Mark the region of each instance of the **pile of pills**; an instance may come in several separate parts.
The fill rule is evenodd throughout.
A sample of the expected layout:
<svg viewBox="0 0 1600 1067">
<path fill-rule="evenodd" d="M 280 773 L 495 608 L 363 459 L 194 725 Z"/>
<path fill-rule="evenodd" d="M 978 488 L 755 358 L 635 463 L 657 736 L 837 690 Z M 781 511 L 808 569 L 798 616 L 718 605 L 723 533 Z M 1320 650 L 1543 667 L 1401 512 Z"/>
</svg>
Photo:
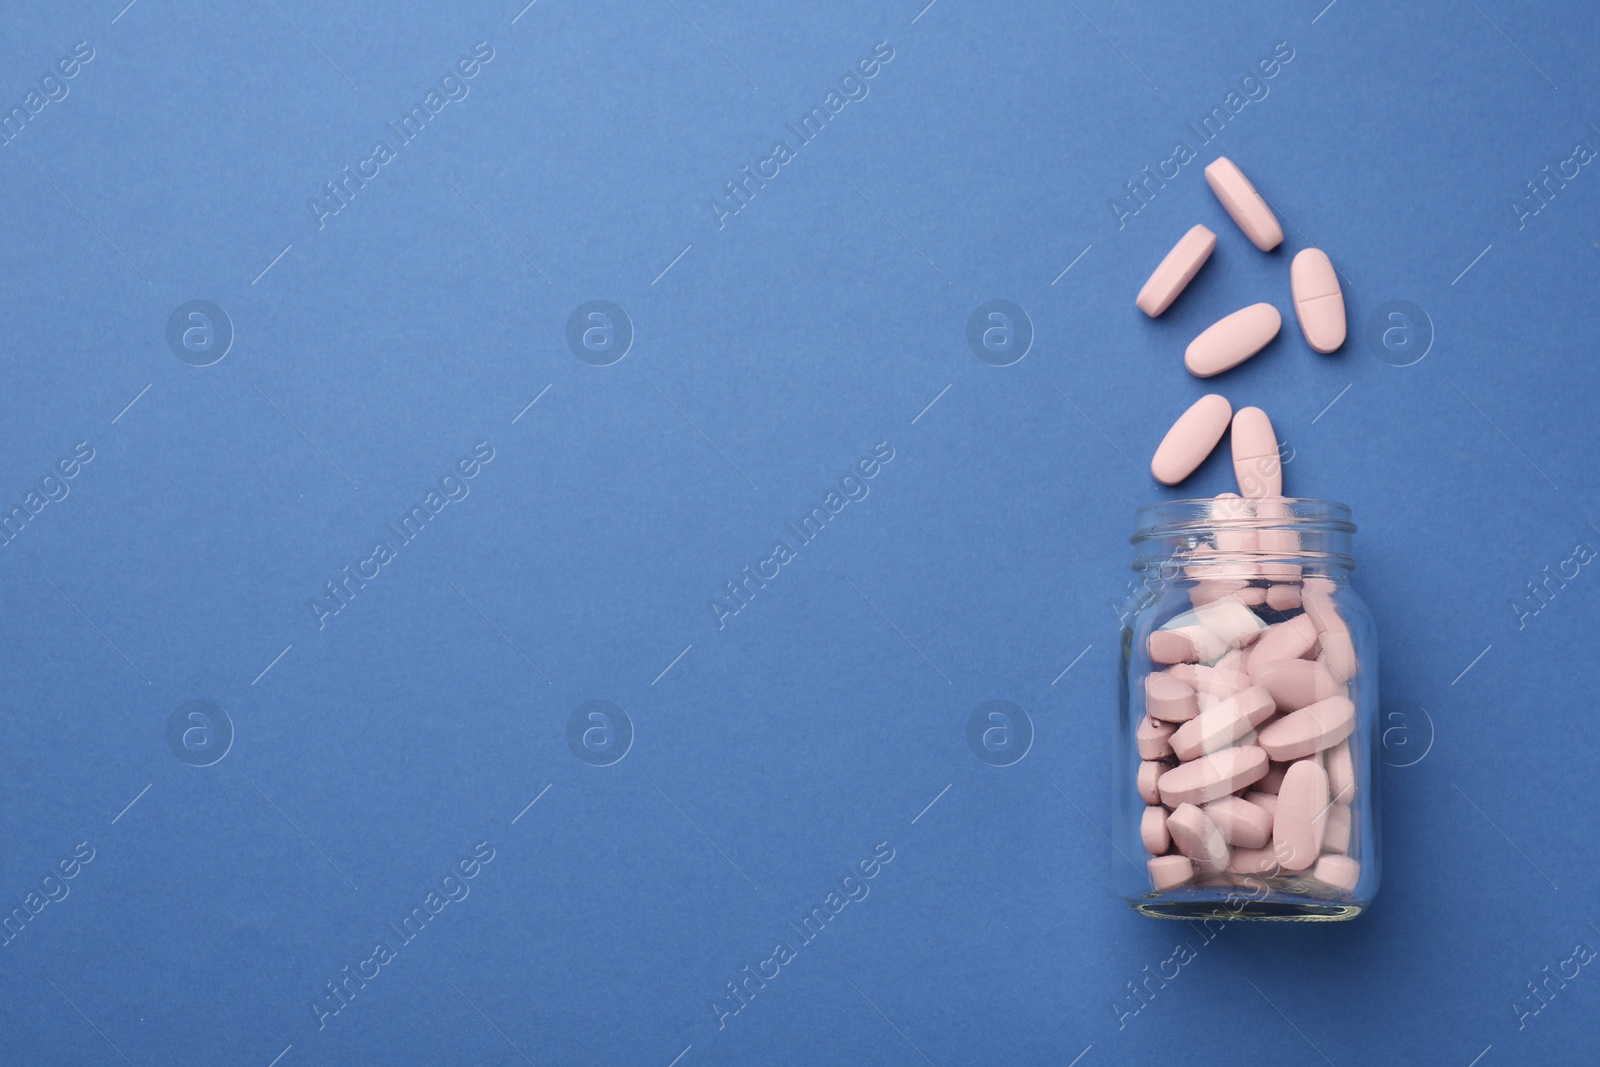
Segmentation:
<svg viewBox="0 0 1600 1067">
<path fill-rule="evenodd" d="M 1277 436 L 1265 412 L 1252 406 L 1234 412 L 1227 398 L 1213 392 L 1194 403 L 1167 432 L 1150 463 L 1153 477 L 1170 486 L 1185 480 L 1208 456 L 1231 426 L 1233 464 L 1240 492 L 1216 497 L 1217 542 L 1186 553 L 1191 609 L 1166 622 L 1149 636 L 1150 673 L 1144 677 L 1144 714 L 1134 736 L 1140 759 L 1135 785 L 1146 806 L 1139 825 L 1152 886 L 1158 893 L 1192 883 L 1241 884 L 1265 874 L 1312 879 L 1334 895 L 1353 892 L 1361 866 L 1352 856 L 1352 807 L 1359 789 L 1349 741 L 1358 721 L 1348 682 L 1358 669 L 1351 634 L 1335 605 L 1333 580 L 1302 575 L 1300 565 L 1281 561 L 1296 554 L 1299 538 L 1289 529 L 1255 528 L 1293 517 L 1283 497 Z M 1332 353 L 1346 340 L 1345 311 L 1338 278 L 1325 252 L 1306 248 L 1291 263 L 1291 288 L 1301 331 L 1311 348 Z M 1244 362 L 1278 335 L 1282 316 L 1270 303 L 1257 303 L 1227 316 L 1202 332 L 1188 347 L 1184 365 L 1197 377 L 1210 378 Z M 1233 162 L 1221 157 L 1206 167 L 1207 183 L 1254 246 L 1267 252 L 1282 243 L 1282 229 L 1270 207 Z M 1168 253 L 1137 296 L 1137 307 L 1153 318 L 1164 312 L 1210 257 L 1218 239 L 1210 229 L 1197 224 Z M 1254 520 L 1230 530 L 1228 520 L 1242 517 Z"/>
<path fill-rule="evenodd" d="M 1201 398 L 1175 421 L 1159 446 L 1151 465 L 1152 475 L 1163 484 L 1174 485 L 1188 477 L 1211 453 L 1232 421 L 1236 472 L 1241 461 L 1271 460 L 1266 466 L 1276 469 L 1277 441 L 1264 411 L 1246 407 L 1235 416 L 1226 398 L 1214 393 Z M 1291 290 L 1302 334 L 1312 349 L 1327 354 L 1339 349 L 1346 337 L 1345 307 L 1337 275 L 1326 253 L 1309 247 L 1296 255 L 1291 266 Z M 1237 310 L 1206 329 L 1187 346 L 1184 365 L 1195 377 L 1210 378 L 1243 363 L 1271 342 L 1281 329 L 1281 315 L 1272 304 L 1262 302 Z M 1272 210 L 1236 165 L 1223 156 L 1207 166 L 1204 175 L 1219 201 L 1257 249 L 1268 252 L 1282 243 L 1283 232 Z M 1164 312 L 1207 262 L 1216 246 L 1216 235 L 1202 224 L 1190 229 L 1163 259 L 1138 294 L 1136 305 L 1153 319 Z M 1281 488 L 1267 493 L 1241 473 L 1240 491 L 1247 497 L 1278 496 Z M 1245 422 L 1246 451 L 1269 447 L 1271 452 L 1240 456 L 1241 420 Z"/>
<path fill-rule="evenodd" d="M 1140 761 L 1135 783 L 1146 807 L 1139 826 L 1153 888 L 1162 892 L 1202 878 L 1214 883 L 1263 875 L 1309 876 L 1339 894 L 1353 891 L 1360 877 L 1360 865 L 1352 856 L 1352 808 L 1358 788 L 1349 741 L 1358 720 L 1347 683 L 1357 668 L 1350 631 L 1334 606 L 1332 581 L 1308 576 L 1301 582 L 1268 584 L 1258 607 L 1237 592 L 1204 601 L 1150 634 L 1149 654 L 1156 668 L 1144 678 L 1145 713 L 1135 735 Z M 1299 604 L 1281 611 L 1266 603 L 1276 589 L 1289 589 Z"/>
</svg>

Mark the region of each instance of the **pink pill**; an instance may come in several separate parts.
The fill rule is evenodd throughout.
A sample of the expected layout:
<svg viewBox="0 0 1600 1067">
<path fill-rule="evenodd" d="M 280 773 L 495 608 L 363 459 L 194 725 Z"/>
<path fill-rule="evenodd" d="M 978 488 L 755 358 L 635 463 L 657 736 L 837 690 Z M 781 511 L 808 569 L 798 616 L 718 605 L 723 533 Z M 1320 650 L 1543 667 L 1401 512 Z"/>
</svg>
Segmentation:
<svg viewBox="0 0 1600 1067">
<path fill-rule="evenodd" d="M 1197 274 L 1213 252 L 1216 242 L 1216 234 L 1204 225 L 1194 225 L 1166 255 L 1141 289 L 1136 300 L 1137 307 L 1153 318 L 1162 314 Z"/>
<path fill-rule="evenodd" d="M 1182 760 L 1191 760 L 1207 753 L 1219 751 L 1236 743 L 1275 712 L 1275 704 L 1271 696 L 1264 688 L 1252 687 L 1236 695 L 1220 701 L 1201 711 L 1198 716 L 1182 724 L 1170 737 L 1170 748 Z"/>
<path fill-rule="evenodd" d="M 1156 760 L 1174 754 L 1170 741 L 1177 728 L 1174 724 L 1146 715 L 1136 731 L 1136 741 L 1138 752 L 1143 760 Z"/>
<path fill-rule="evenodd" d="M 1213 667 L 1217 671 L 1229 671 L 1239 673 L 1246 672 L 1245 650 L 1241 649 L 1233 649 L 1220 658 Z"/>
<path fill-rule="evenodd" d="M 1174 677 L 1168 672 L 1156 672 L 1147 676 L 1145 681 L 1146 695 L 1145 707 L 1149 715 L 1170 722 L 1183 722 L 1193 718 L 1198 712 L 1197 696 L 1193 688 Z"/>
<path fill-rule="evenodd" d="M 1269 816 L 1275 816 L 1276 808 L 1278 799 L 1276 794 L 1258 791 L 1248 791 L 1243 794 L 1243 798 L 1256 806 L 1261 808 L 1267 812 Z"/>
<path fill-rule="evenodd" d="M 1255 783 L 1253 788 L 1261 793 L 1275 795 L 1279 792 L 1284 777 L 1290 764 L 1283 762 L 1271 762 L 1269 766 L 1268 772 L 1259 782 Z"/>
<path fill-rule="evenodd" d="M 1217 662 L 1230 647 L 1227 633 L 1218 633 L 1218 627 L 1206 625 L 1194 611 L 1187 611 L 1164 625 L 1157 633 L 1170 633 L 1179 640 L 1173 641 L 1163 638 L 1162 644 L 1172 653 L 1178 653 L 1185 657 L 1173 662 Z M 1155 645 L 1152 640 L 1152 652 Z"/>
<path fill-rule="evenodd" d="M 1217 375 L 1247 360 L 1271 342 L 1281 328 L 1281 315 L 1273 305 L 1263 302 L 1246 307 L 1227 316 L 1206 329 L 1188 345 L 1185 356 L 1185 366 L 1195 377 L 1208 378 Z"/>
<path fill-rule="evenodd" d="M 1248 581 L 1240 579 L 1202 579 L 1194 583 L 1190 590 L 1190 601 L 1193 606 L 1198 607 L 1214 603 L 1226 599 L 1236 599 L 1239 593 L 1250 587 Z"/>
<path fill-rule="evenodd" d="M 1242 578 L 1253 579 L 1260 575 L 1254 560 L 1258 547 L 1256 532 L 1247 525 L 1251 508 L 1238 494 L 1224 493 L 1215 497 L 1210 509 L 1211 522 L 1216 526 L 1215 549 L 1217 556 L 1234 559 L 1240 562 L 1228 565 L 1228 574 Z"/>
<path fill-rule="evenodd" d="M 1140 829 L 1142 843 L 1148 852 L 1158 856 L 1164 854 L 1170 846 L 1170 836 L 1167 827 L 1167 814 L 1166 809 L 1158 805 L 1147 806 L 1141 818 Z"/>
<path fill-rule="evenodd" d="M 1266 590 L 1251 587 L 1246 579 L 1206 579 L 1196 582 L 1190 591 L 1191 604 L 1196 607 L 1202 607 L 1223 600 L 1231 600 L 1249 606 L 1258 606 L 1266 601 Z"/>
<path fill-rule="evenodd" d="M 1164 436 L 1151 461 L 1151 474 L 1164 485 L 1174 485 L 1184 480 L 1209 456 L 1228 428 L 1232 417 L 1232 408 L 1225 397 L 1213 393 L 1200 398 L 1178 418 Z"/>
<path fill-rule="evenodd" d="M 1171 760 L 1159 760 L 1157 761 L 1143 761 L 1139 766 L 1136 779 L 1137 789 L 1142 799 L 1149 805 L 1156 805 L 1162 802 L 1158 783 L 1161 776 L 1174 766 Z"/>
<path fill-rule="evenodd" d="M 1327 254 L 1313 247 L 1301 250 L 1294 258 L 1291 267 L 1291 287 L 1301 329 L 1309 346 L 1319 353 L 1331 353 L 1340 347 L 1346 339 L 1346 311 L 1337 274 Z"/>
<path fill-rule="evenodd" d="M 1178 663 L 1169 666 L 1162 672 L 1165 676 L 1175 679 L 1192 688 L 1197 687 L 1203 679 L 1216 669 L 1211 666 L 1202 665 L 1195 663 Z"/>
<path fill-rule="evenodd" d="M 1355 675 L 1358 667 L 1353 644 L 1348 629 L 1342 626 L 1337 629 L 1324 632 L 1319 641 L 1320 647 L 1319 660 L 1325 664 L 1336 678 L 1347 680 Z"/>
<path fill-rule="evenodd" d="M 1352 827 L 1351 809 L 1347 804 L 1335 803 L 1329 809 L 1323 842 L 1324 853 L 1348 854 L 1350 850 Z"/>
<path fill-rule="evenodd" d="M 1205 176 L 1214 194 L 1245 235 L 1261 251 L 1270 251 L 1282 242 L 1283 233 L 1274 213 L 1253 185 L 1232 161 L 1220 156 L 1205 168 Z"/>
<path fill-rule="evenodd" d="M 1195 873 L 1193 863 L 1186 857 L 1179 854 L 1169 856 L 1155 856 L 1149 859 L 1147 865 L 1153 888 L 1159 893 L 1179 887 L 1191 880 Z"/>
<path fill-rule="evenodd" d="M 1291 764 L 1278 795 L 1278 802 L 1273 821 L 1273 847 L 1279 863 L 1288 871 L 1301 871 L 1313 865 L 1321 851 L 1329 803 L 1327 772 L 1313 759 L 1304 759 Z"/>
<path fill-rule="evenodd" d="M 1279 867 L 1273 848 L 1268 846 L 1259 848 L 1234 848 L 1230 855 L 1229 869 L 1231 873 L 1252 875 L 1256 874 L 1269 875 L 1278 873 Z"/>
<path fill-rule="evenodd" d="M 1228 860 L 1228 846 L 1219 828 L 1202 809 L 1191 803 L 1182 803 L 1167 817 L 1167 828 L 1178 851 L 1193 861 L 1199 869 L 1206 871 L 1219 871 L 1226 868 Z"/>
<path fill-rule="evenodd" d="M 1266 724 L 1259 732 L 1259 746 L 1275 761 L 1297 760 L 1328 748 L 1350 736 L 1355 726 L 1355 711 L 1353 703 L 1346 697 L 1334 696 L 1286 714 Z"/>
<path fill-rule="evenodd" d="M 1270 525 L 1257 531 L 1258 552 L 1261 556 L 1280 562 L 1264 562 L 1260 564 L 1261 577 L 1277 582 L 1297 582 L 1301 577 L 1301 567 L 1295 562 L 1286 562 L 1300 557 L 1302 547 L 1299 535 L 1291 529 L 1283 528 L 1295 518 L 1289 504 L 1279 496 L 1256 498 L 1254 505 L 1258 518 Z M 1262 489 L 1277 488 L 1281 493 L 1281 462 L 1275 450 L 1271 455 L 1257 462 L 1250 468 L 1252 473 L 1262 475 Z"/>
<path fill-rule="evenodd" d="M 1281 612 L 1291 611 L 1301 607 L 1302 599 L 1301 589 L 1298 585 L 1289 583 L 1279 583 L 1267 587 L 1266 591 L 1265 602 L 1268 607 Z"/>
<path fill-rule="evenodd" d="M 1224 599 L 1213 603 L 1204 604 L 1170 619 L 1156 632 L 1178 634 L 1193 646 L 1192 659 L 1183 644 L 1164 639 L 1161 643 L 1163 653 L 1184 655 L 1178 662 L 1196 661 L 1213 664 L 1231 649 L 1244 647 L 1254 641 L 1267 624 L 1245 605 L 1234 599 Z"/>
<path fill-rule="evenodd" d="M 1356 786 L 1353 760 L 1348 739 L 1328 750 L 1326 766 L 1329 777 L 1331 794 L 1337 803 L 1346 804 L 1353 802 L 1356 796 Z"/>
<path fill-rule="evenodd" d="M 1334 598 L 1334 584 L 1326 578 L 1309 578 L 1305 584 L 1304 597 L 1306 614 L 1311 616 L 1319 631 L 1319 658 L 1326 664 L 1337 680 L 1344 681 L 1353 676 L 1358 668 L 1352 639 L 1348 627 L 1339 613 Z"/>
<path fill-rule="evenodd" d="M 1334 678 L 1354 679 L 1357 666 L 1355 659 L 1355 646 L 1350 643 L 1350 630 L 1338 630 L 1338 632 L 1322 633 L 1322 653 L 1318 654 L 1317 659 L 1328 667 Z"/>
<path fill-rule="evenodd" d="M 1262 662 L 1253 665 L 1250 675 L 1252 683 L 1267 688 L 1280 710 L 1293 711 L 1333 696 L 1346 694 L 1346 687 L 1335 679 L 1326 666 L 1313 660 L 1292 659 Z"/>
<path fill-rule="evenodd" d="M 1318 631 L 1310 619 L 1302 614 L 1286 621 L 1269 626 L 1250 649 L 1247 668 L 1253 676 L 1258 667 L 1286 660 L 1300 660 L 1313 650 L 1318 638 Z"/>
<path fill-rule="evenodd" d="M 1206 657 L 1209 661 L 1219 659 L 1230 649 L 1242 648 L 1253 643 L 1266 627 L 1265 623 L 1243 603 L 1236 600 L 1222 600 L 1215 603 L 1198 607 L 1191 613 L 1201 625 L 1217 636 L 1225 646 L 1216 656 Z"/>
<path fill-rule="evenodd" d="M 1225 527 L 1237 520 L 1250 518 L 1253 506 L 1238 494 L 1229 492 L 1224 492 L 1216 495 L 1212 500 L 1208 510 L 1210 520 L 1220 527 Z M 1224 546 L 1224 541 L 1219 532 L 1217 543 L 1219 547 Z"/>
<path fill-rule="evenodd" d="M 1200 545 L 1186 554 L 1185 576 L 1199 580 L 1222 582 L 1236 579 L 1247 582 L 1257 576 L 1256 569 L 1250 561 L 1227 558 L 1227 554 L 1209 545 Z"/>
<path fill-rule="evenodd" d="M 1148 642 L 1149 655 L 1153 663 L 1164 664 L 1192 663 L 1197 661 L 1198 657 L 1194 641 L 1189 637 L 1177 631 L 1158 629 L 1150 634 Z"/>
<path fill-rule="evenodd" d="M 1185 803 L 1204 804 L 1235 792 L 1257 781 L 1266 773 L 1268 762 L 1266 753 L 1257 746 L 1238 746 L 1200 757 L 1160 774 L 1158 785 L 1162 801 L 1170 807 Z"/>
<path fill-rule="evenodd" d="M 1360 863 L 1343 855 L 1325 855 L 1318 861 L 1312 875 L 1317 880 L 1346 894 L 1353 893 L 1360 879 Z"/>
<path fill-rule="evenodd" d="M 1331 625 L 1340 622 L 1335 601 L 1337 586 L 1329 579 L 1318 576 L 1306 577 L 1304 584 L 1304 598 L 1306 602 L 1306 611 L 1312 618 L 1319 632 L 1325 631 Z"/>
<path fill-rule="evenodd" d="M 1260 848 L 1265 846 L 1270 838 L 1273 824 L 1273 817 L 1265 810 L 1238 796 L 1227 796 L 1211 802 L 1204 809 L 1231 847 Z"/>
<path fill-rule="evenodd" d="M 1256 499 L 1282 496 L 1281 458 L 1276 432 L 1266 413 L 1258 407 L 1247 407 L 1239 410 L 1233 417 L 1231 447 L 1234 470 L 1241 494 L 1247 498 Z"/>
<path fill-rule="evenodd" d="M 1252 507 L 1236 493 L 1224 492 L 1213 497 L 1208 510 L 1209 517 L 1213 523 L 1221 527 L 1225 527 L 1237 520 L 1250 517 Z M 1220 535 L 1217 540 L 1219 548 L 1226 544 Z"/>
<path fill-rule="evenodd" d="M 1352 639 L 1347 625 L 1338 611 L 1334 598 L 1335 586 L 1329 579 L 1317 577 L 1306 579 L 1304 594 L 1306 614 L 1311 616 L 1320 633 L 1319 644 L 1319 657 L 1339 681 L 1345 681 L 1354 675 L 1358 668 Z"/>
<path fill-rule="evenodd" d="M 1201 711 L 1217 702 L 1238 694 L 1251 686 L 1251 678 L 1247 673 L 1199 664 L 1178 664 L 1167 670 L 1168 674 L 1190 686 L 1196 692 L 1198 707 Z"/>
</svg>

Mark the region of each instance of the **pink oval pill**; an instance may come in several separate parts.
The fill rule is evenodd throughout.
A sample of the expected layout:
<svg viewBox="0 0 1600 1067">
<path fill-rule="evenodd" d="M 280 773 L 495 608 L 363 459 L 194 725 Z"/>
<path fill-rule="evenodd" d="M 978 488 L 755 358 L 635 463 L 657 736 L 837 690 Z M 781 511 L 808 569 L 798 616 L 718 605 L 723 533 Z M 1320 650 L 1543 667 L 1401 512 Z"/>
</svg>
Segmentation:
<svg viewBox="0 0 1600 1067">
<path fill-rule="evenodd" d="M 1191 880 L 1195 873 L 1193 864 L 1188 858 L 1180 855 L 1154 856 L 1146 863 L 1153 887 L 1157 891 L 1166 891 L 1180 886 Z"/>
<path fill-rule="evenodd" d="M 1222 373 L 1251 357 L 1272 341 L 1281 328 L 1281 315 L 1273 305 L 1262 302 L 1239 310 L 1216 322 L 1191 341 L 1186 351 L 1185 366 L 1195 377 L 1206 378 Z"/>
<path fill-rule="evenodd" d="M 1254 790 L 1263 794 L 1276 795 L 1280 789 L 1289 764 L 1282 762 L 1270 762 L 1267 774 L 1253 786 Z"/>
<path fill-rule="evenodd" d="M 1224 492 L 1217 495 L 1213 500 L 1208 510 L 1211 521 L 1216 524 L 1215 541 L 1216 552 L 1230 556 L 1247 555 L 1254 552 L 1257 546 L 1256 532 L 1247 524 L 1251 514 L 1251 505 L 1238 494 Z"/>
<path fill-rule="evenodd" d="M 1269 816 L 1275 816 L 1277 801 L 1277 794 L 1251 790 L 1244 793 L 1242 798 L 1267 812 Z"/>
<path fill-rule="evenodd" d="M 1304 595 L 1307 602 L 1307 613 L 1311 615 L 1319 631 L 1323 631 L 1338 616 L 1334 600 L 1337 588 L 1332 580 L 1319 576 L 1306 577 L 1304 584 Z"/>
<path fill-rule="evenodd" d="M 1346 894 L 1353 893 L 1360 878 L 1360 863 L 1343 855 L 1325 855 L 1318 861 L 1312 875 L 1316 879 Z"/>
<path fill-rule="evenodd" d="M 1222 583 L 1234 580 L 1246 582 L 1257 577 L 1256 569 L 1251 563 L 1228 559 L 1227 554 L 1207 544 L 1202 544 L 1181 556 L 1185 561 L 1184 576 L 1217 583 L 1217 588 L 1223 588 Z"/>
<path fill-rule="evenodd" d="M 1170 722 L 1183 722 L 1193 718 L 1198 712 L 1197 698 L 1194 689 L 1166 672 L 1158 672 L 1147 675 L 1145 683 L 1146 695 L 1145 708 L 1149 715 Z"/>
<path fill-rule="evenodd" d="M 1194 642 L 1190 637 L 1176 631 L 1158 629 L 1150 634 L 1148 645 L 1149 654 L 1152 662 L 1162 664 L 1174 664 L 1197 661 L 1198 657 Z"/>
<path fill-rule="evenodd" d="M 1292 764 L 1286 774 L 1280 791 L 1273 823 L 1273 847 L 1278 861 L 1287 871 L 1301 871 L 1312 866 L 1321 852 L 1329 802 L 1327 774 L 1314 759 L 1301 759 Z"/>
<path fill-rule="evenodd" d="M 1182 760 L 1191 760 L 1207 753 L 1217 752 L 1234 744 L 1275 712 L 1275 704 L 1268 691 L 1259 687 L 1251 687 L 1236 695 L 1220 701 L 1200 712 L 1198 716 L 1182 724 L 1168 740 L 1171 749 Z"/>
<path fill-rule="evenodd" d="M 1266 753 L 1258 746 L 1238 746 L 1200 757 L 1167 771 L 1159 776 L 1158 785 L 1163 803 L 1173 806 L 1184 803 L 1203 804 L 1234 792 L 1257 781 L 1266 773 L 1268 762 Z"/>
<path fill-rule="evenodd" d="M 1159 805 L 1147 806 L 1141 818 L 1140 829 L 1142 843 L 1148 852 L 1158 856 L 1164 854 L 1170 846 L 1170 836 L 1167 827 L 1167 811 Z"/>
<path fill-rule="evenodd" d="M 1222 205 L 1251 242 L 1261 251 L 1269 251 L 1282 243 L 1283 233 L 1274 213 L 1252 184 L 1232 161 L 1225 157 L 1220 157 L 1204 168 L 1207 182 Z"/>
<path fill-rule="evenodd" d="M 1275 429 L 1263 409 L 1254 406 L 1240 409 L 1232 419 L 1231 453 L 1235 474 L 1242 496 L 1257 499 L 1282 496 L 1282 472 L 1280 451 Z"/>
<path fill-rule="evenodd" d="M 1318 631 L 1310 619 L 1302 614 L 1280 623 L 1270 625 L 1250 649 L 1247 670 L 1254 676 L 1257 669 L 1271 663 L 1288 660 L 1300 660 L 1314 647 L 1318 639 Z"/>
<path fill-rule="evenodd" d="M 1188 477 L 1210 454 L 1228 428 L 1232 415 L 1231 405 L 1222 395 L 1213 393 L 1200 398 L 1178 418 L 1164 436 L 1151 461 L 1151 474 L 1164 485 L 1174 485 Z"/>
<path fill-rule="evenodd" d="M 1230 854 L 1229 871 L 1236 874 L 1259 874 L 1270 875 L 1278 873 L 1279 867 L 1272 846 L 1257 848 L 1249 848 L 1241 847 L 1233 849 Z"/>
<path fill-rule="evenodd" d="M 1297 585 L 1290 583 L 1278 583 L 1270 586 L 1266 589 L 1265 603 L 1268 607 L 1281 612 L 1285 612 L 1299 608 L 1302 602 L 1301 588 Z"/>
<path fill-rule="evenodd" d="M 1136 731 L 1136 745 L 1141 758 L 1145 760 L 1157 760 L 1174 753 L 1170 741 L 1177 727 L 1171 723 L 1146 715 Z"/>
<path fill-rule="evenodd" d="M 1313 660 L 1295 659 L 1255 664 L 1250 673 L 1252 682 L 1267 689 L 1281 711 L 1293 711 L 1333 696 L 1346 694 L 1346 688 L 1336 680 L 1327 667 Z"/>
<path fill-rule="evenodd" d="M 1245 579 L 1204 579 L 1195 582 L 1190 591 L 1190 601 L 1196 608 L 1227 599 L 1243 602 L 1253 599 L 1252 591 Z"/>
<path fill-rule="evenodd" d="M 1191 859 L 1203 871 L 1219 871 L 1225 869 L 1228 862 L 1228 846 L 1219 828 L 1202 809 L 1191 803 L 1182 803 L 1167 817 L 1167 828 L 1174 844 L 1181 854 Z"/>
<path fill-rule="evenodd" d="M 1265 560 L 1293 561 L 1302 554 L 1301 537 L 1290 527 L 1294 520 L 1293 510 L 1280 496 L 1271 495 L 1254 500 L 1257 518 L 1270 525 L 1257 530 L 1257 552 L 1264 559 L 1260 566 L 1261 576 L 1273 582 L 1294 582 L 1302 577 L 1301 566 L 1293 562 L 1269 562 Z M 1281 460 L 1274 445 L 1274 454 L 1251 465 L 1252 475 L 1259 475 L 1263 480 L 1262 489 L 1282 491 Z M 1294 597 L 1300 597 L 1297 589 Z"/>
<path fill-rule="evenodd" d="M 1224 600 L 1200 606 L 1190 613 L 1199 623 L 1217 637 L 1224 645 L 1222 650 L 1207 659 L 1218 660 L 1229 650 L 1252 644 L 1266 628 L 1266 624 L 1239 600 Z"/>
<path fill-rule="evenodd" d="M 1355 726 L 1355 711 L 1353 703 L 1346 697 L 1334 696 L 1289 713 L 1268 723 L 1259 732 L 1259 747 L 1276 761 L 1297 760 L 1328 748 L 1350 736 Z"/>
<path fill-rule="evenodd" d="M 1199 626 L 1185 626 L 1171 629 L 1163 628 L 1152 632 L 1149 639 L 1149 653 L 1153 662 L 1163 664 L 1191 663 L 1203 659 L 1213 659 L 1222 654 L 1226 647 L 1208 630 Z"/>
<path fill-rule="evenodd" d="M 1349 854 L 1352 830 L 1351 809 L 1347 804 L 1335 803 L 1329 810 L 1324 836 L 1323 847 L 1325 853 Z"/>
<path fill-rule="evenodd" d="M 1216 243 L 1216 234 L 1204 225 L 1194 225 L 1166 255 L 1141 289 L 1136 300 L 1137 307 L 1153 318 L 1162 314 L 1196 275 L 1212 253 Z"/>
<path fill-rule="evenodd" d="M 1257 564 L 1245 552 L 1233 557 L 1206 544 L 1188 553 L 1183 575 L 1195 581 L 1189 592 L 1191 603 L 1197 608 L 1224 600 L 1230 600 L 1249 606 L 1258 606 L 1265 602 L 1265 590 L 1249 585 L 1252 580 L 1263 577 Z"/>
<path fill-rule="evenodd" d="M 1350 804 L 1356 798 L 1356 789 L 1354 767 L 1349 741 L 1345 740 L 1329 750 L 1326 765 L 1329 776 L 1331 793 L 1336 803 Z"/>
<path fill-rule="evenodd" d="M 1238 796 L 1227 796 L 1211 802 L 1204 809 L 1230 846 L 1248 848 L 1262 848 L 1271 837 L 1273 818 L 1267 811 Z"/>
<path fill-rule="evenodd" d="M 1138 769 L 1136 780 L 1138 792 L 1147 805 L 1157 805 L 1162 803 L 1158 784 L 1161 775 L 1173 767 L 1171 760 L 1148 760 L 1141 763 Z"/>
<path fill-rule="evenodd" d="M 1247 673 L 1197 664 L 1178 664 L 1167 670 L 1170 676 L 1187 684 L 1195 691 L 1199 710 L 1203 709 L 1218 701 L 1226 699 L 1251 687 L 1251 678 Z"/>
<path fill-rule="evenodd" d="M 1344 343 L 1346 336 L 1346 311 L 1337 274 L 1328 256 L 1320 250 L 1307 247 L 1294 256 L 1291 267 L 1291 287 L 1301 330 L 1309 346 L 1319 353 L 1332 353 Z"/>
<path fill-rule="evenodd" d="M 1356 673 L 1358 665 L 1350 632 L 1335 604 L 1333 582 L 1323 578 L 1307 579 L 1303 595 L 1306 613 L 1319 630 L 1320 659 L 1326 664 L 1337 680 L 1346 681 Z"/>
<path fill-rule="evenodd" d="M 1326 632 L 1320 639 L 1321 649 L 1319 661 L 1325 664 L 1336 678 L 1347 680 L 1356 674 L 1358 665 L 1348 630 Z"/>
</svg>

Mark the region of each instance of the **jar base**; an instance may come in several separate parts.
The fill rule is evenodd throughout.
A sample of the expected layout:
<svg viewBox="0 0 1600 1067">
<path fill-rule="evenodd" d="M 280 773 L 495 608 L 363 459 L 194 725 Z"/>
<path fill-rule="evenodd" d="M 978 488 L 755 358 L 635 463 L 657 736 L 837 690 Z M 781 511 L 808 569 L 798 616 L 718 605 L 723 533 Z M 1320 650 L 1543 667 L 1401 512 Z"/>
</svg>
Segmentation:
<svg viewBox="0 0 1600 1067">
<path fill-rule="evenodd" d="M 1210 919 L 1256 921 L 1304 922 L 1337 922 L 1351 920 L 1364 912 L 1368 904 L 1361 902 L 1337 903 L 1298 899 L 1265 899 L 1257 901 L 1244 901 L 1234 899 L 1167 899 L 1153 900 L 1131 899 L 1126 902 L 1136 911 L 1150 917 L 1180 920 L 1203 920 Z"/>
</svg>

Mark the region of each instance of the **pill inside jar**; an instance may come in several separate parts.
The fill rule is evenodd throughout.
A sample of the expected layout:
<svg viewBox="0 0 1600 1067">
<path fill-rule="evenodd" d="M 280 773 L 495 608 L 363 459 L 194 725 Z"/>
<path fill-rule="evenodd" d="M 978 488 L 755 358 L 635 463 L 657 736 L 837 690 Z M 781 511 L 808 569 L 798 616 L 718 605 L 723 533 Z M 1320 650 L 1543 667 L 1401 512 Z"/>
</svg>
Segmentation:
<svg viewBox="0 0 1600 1067">
<path fill-rule="evenodd" d="M 1379 879 L 1374 756 L 1378 730 L 1376 640 L 1372 617 L 1350 584 L 1354 522 L 1343 504 L 1281 497 L 1223 496 L 1152 504 L 1140 510 L 1134 536 L 1140 580 L 1124 618 L 1115 826 L 1117 888 L 1131 907 L 1154 917 L 1332 921 L 1353 918 L 1371 904 Z"/>
</svg>

